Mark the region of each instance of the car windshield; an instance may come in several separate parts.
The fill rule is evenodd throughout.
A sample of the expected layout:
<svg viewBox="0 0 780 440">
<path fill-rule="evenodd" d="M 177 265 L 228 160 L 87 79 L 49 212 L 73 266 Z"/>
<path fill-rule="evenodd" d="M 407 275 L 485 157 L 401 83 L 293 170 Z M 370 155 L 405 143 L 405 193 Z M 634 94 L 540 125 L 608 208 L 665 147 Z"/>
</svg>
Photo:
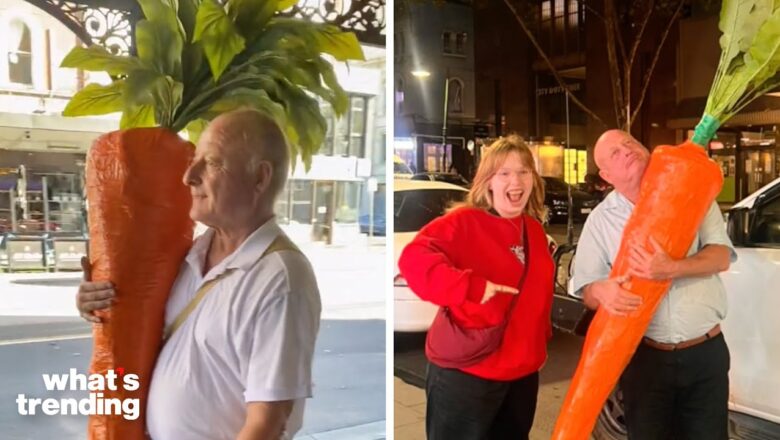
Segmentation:
<svg viewBox="0 0 780 440">
<path fill-rule="evenodd" d="M 563 181 L 559 179 L 548 177 L 544 177 L 545 186 L 545 190 L 558 192 L 563 191 L 568 191 L 568 185 Z"/>
<path fill-rule="evenodd" d="M 420 189 L 422 190 L 399 191 L 394 193 L 394 231 L 399 233 L 406 232 L 414 232 L 420 230 L 423 226 L 439 216 L 443 215 L 447 208 L 454 202 L 462 201 L 466 193 L 465 191 L 446 189 Z"/>
</svg>

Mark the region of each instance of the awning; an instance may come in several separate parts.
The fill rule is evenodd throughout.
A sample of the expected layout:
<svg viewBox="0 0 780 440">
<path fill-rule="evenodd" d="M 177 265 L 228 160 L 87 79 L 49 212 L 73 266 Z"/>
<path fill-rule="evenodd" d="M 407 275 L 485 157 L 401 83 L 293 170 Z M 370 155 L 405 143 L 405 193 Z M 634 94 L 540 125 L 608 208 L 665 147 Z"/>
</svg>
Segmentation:
<svg viewBox="0 0 780 440">
<path fill-rule="evenodd" d="M 11 150 L 85 153 L 97 137 L 118 128 L 118 120 L 104 117 L 67 118 L 59 115 L 51 114 L 40 115 L 0 112 L 0 148 Z"/>
</svg>

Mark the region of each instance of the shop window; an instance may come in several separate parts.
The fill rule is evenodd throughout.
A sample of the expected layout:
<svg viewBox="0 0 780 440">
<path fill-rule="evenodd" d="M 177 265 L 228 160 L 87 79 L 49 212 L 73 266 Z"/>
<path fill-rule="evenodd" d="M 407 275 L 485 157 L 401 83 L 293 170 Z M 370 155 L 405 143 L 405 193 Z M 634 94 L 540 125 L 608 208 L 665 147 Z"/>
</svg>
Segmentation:
<svg viewBox="0 0 780 440">
<path fill-rule="evenodd" d="M 466 56 L 467 33 L 463 32 L 444 31 L 442 34 L 442 50 L 443 54 L 453 56 Z"/>
<path fill-rule="evenodd" d="M 464 107 L 463 102 L 464 88 L 464 84 L 462 80 L 458 78 L 449 78 L 448 105 L 448 113 L 462 113 Z"/>
<path fill-rule="evenodd" d="M 310 224 L 313 216 L 312 209 L 312 204 L 313 192 L 312 181 L 304 180 L 291 180 L 288 188 L 291 192 L 290 197 L 292 205 L 291 214 L 291 221 L 299 223 Z"/>
<path fill-rule="evenodd" d="M 68 173 L 59 173 L 57 174 L 46 175 L 46 181 L 48 197 L 46 201 L 50 222 L 49 226 L 50 230 L 66 232 L 81 232 L 84 228 L 85 215 L 82 199 L 82 192 L 80 180 L 80 176 Z"/>
<path fill-rule="evenodd" d="M 327 126 L 325 138 L 318 154 L 329 155 L 334 155 L 335 133 L 335 116 L 331 105 L 323 101 L 320 105 L 320 109 Z"/>
<path fill-rule="evenodd" d="M 350 104 L 346 114 L 332 122 L 334 129 L 332 135 L 328 135 L 328 142 L 333 142 L 332 154 L 338 156 L 354 156 L 362 158 L 365 154 L 365 143 L 367 119 L 368 102 L 368 98 L 361 96 L 350 96 Z M 329 115 L 332 121 L 335 116 Z M 331 125 L 329 121 L 329 130 Z"/>
<path fill-rule="evenodd" d="M 290 197 L 291 193 L 290 188 L 291 183 L 289 180 L 288 182 L 278 196 L 275 203 L 274 209 L 274 213 L 276 216 L 277 223 L 282 224 L 289 224 L 290 222 L 291 210 L 290 212 L 291 202 Z"/>
<path fill-rule="evenodd" d="M 348 112 L 335 120 L 334 143 L 334 147 L 333 154 L 337 156 L 346 156 L 349 152 L 349 133 L 348 129 L 349 125 L 349 110 Z"/>
<path fill-rule="evenodd" d="M 354 96 L 351 98 L 350 113 L 350 128 L 349 155 L 363 158 L 365 150 L 366 116 L 367 118 L 367 98 L 360 96 Z"/>
<path fill-rule="evenodd" d="M 30 28 L 25 23 L 17 19 L 10 21 L 10 31 L 8 40 L 6 42 L 8 49 L 7 55 L 8 71 L 8 78 L 10 82 L 19 84 L 32 85 L 32 45 Z"/>
<path fill-rule="evenodd" d="M 335 204 L 336 211 L 335 212 L 334 221 L 340 223 L 356 223 L 358 219 L 358 206 L 361 193 L 360 188 L 360 182 L 337 182 L 337 188 Z"/>
<path fill-rule="evenodd" d="M 581 25 L 584 21 L 584 14 L 579 1 L 573 0 L 542 0 L 539 4 L 539 33 L 538 38 L 540 43 L 547 54 L 553 56 L 565 55 L 569 53 L 577 53 L 584 47 L 582 43 L 583 39 L 582 27 Z"/>
</svg>

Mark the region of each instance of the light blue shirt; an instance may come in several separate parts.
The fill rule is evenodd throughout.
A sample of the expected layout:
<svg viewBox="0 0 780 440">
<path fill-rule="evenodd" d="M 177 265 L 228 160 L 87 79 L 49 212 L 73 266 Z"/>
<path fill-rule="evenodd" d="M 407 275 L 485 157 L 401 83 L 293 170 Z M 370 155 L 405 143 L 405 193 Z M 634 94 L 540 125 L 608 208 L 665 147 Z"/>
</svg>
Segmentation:
<svg viewBox="0 0 780 440">
<path fill-rule="evenodd" d="M 659 305 L 644 335 L 662 343 L 677 343 L 702 336 L 726 317 L 727 303 L 725 287 L 716 273 L 709 276 L 674 279 L 670 289 Z M 590 283 L 608 278 L 619 249 L 624 229 L 634 207 L 633 203 L 616 191 L 612 191 L 594 210 L 587 218 L 577 245 L 572 278 L 572 291 L 574 296 L 582 297 L 582 289 Z M 688 252 L 688 256 L 693 255 L 710 243 L 730 247 L 732 263 L 736 261 L 736 253 L 727 234 L 724 221 L 717 204 L 713 203 L 708 211 Z"/>
</svg>

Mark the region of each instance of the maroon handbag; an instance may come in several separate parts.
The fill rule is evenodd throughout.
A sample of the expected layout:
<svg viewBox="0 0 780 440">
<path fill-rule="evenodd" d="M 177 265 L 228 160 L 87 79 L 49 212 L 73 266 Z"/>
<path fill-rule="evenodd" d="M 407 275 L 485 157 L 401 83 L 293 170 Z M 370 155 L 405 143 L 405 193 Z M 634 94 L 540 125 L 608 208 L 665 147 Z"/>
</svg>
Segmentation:
<svg viewBox="0 0 780 440">
<path fill-rule="evenodd" d="M 528 249 L 529 245 L 527 238 L 525 220 L 523 220 L 523 243 L 525 258 L 523 273 L 519 282 L 518 289 L 520 293 L 513 295 L 512 301 L 505 314 L 502 322 L 494 326 L 483 328 L 463 328 L 454 320 L 448 307 L 440 307 L 428 331 L 426 342 L 426 355 L 430 362 L 442 368 L 465 368 L 475 365 L 496 351 L 500 345 L 512 311 L 522 290 L 530 262 Z"/>
</svg>

